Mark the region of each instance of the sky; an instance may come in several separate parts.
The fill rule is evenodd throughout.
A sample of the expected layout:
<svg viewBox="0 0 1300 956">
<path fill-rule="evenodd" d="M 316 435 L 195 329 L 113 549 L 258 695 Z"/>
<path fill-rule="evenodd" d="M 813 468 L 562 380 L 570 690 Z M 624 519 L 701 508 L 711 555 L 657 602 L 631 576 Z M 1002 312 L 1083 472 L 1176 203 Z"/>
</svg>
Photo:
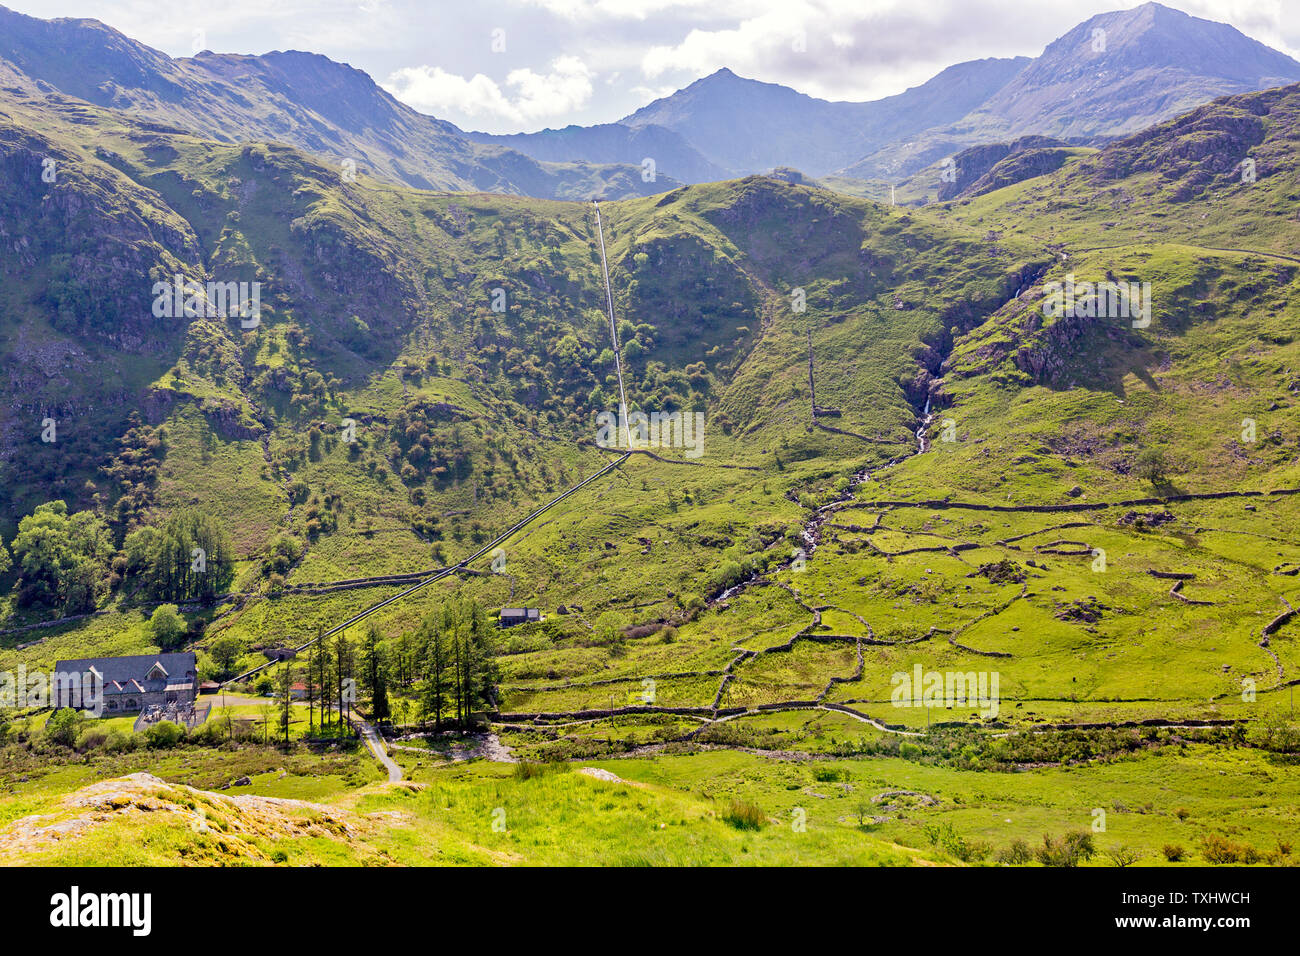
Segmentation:
<svg viewBox="0 0 1300 956">
<path fill-rule="evenodd" d="M 468 129 L 504 133 L 611 122 L 724 66 L 743 76 L 789 86 L 807 94 L 833 100 L 871 100 L 920 84 L 953 63 L 993 56 L 1038 55 L 1047 44 L 1094 14 L 1140 5 L 1133 0 L 799 0 L 257 0 L 0 0 L 12 9 L 37 17 L 91 17 L 176 58 L 201 51 L 256 54 L 289 48 L 320 53 L 363 70 L 408 105 Z M 1251 37 L 1300 59 L 1300 0 L 1165 0 L 1165 5 L 1234 26 Z"/>
</svg>

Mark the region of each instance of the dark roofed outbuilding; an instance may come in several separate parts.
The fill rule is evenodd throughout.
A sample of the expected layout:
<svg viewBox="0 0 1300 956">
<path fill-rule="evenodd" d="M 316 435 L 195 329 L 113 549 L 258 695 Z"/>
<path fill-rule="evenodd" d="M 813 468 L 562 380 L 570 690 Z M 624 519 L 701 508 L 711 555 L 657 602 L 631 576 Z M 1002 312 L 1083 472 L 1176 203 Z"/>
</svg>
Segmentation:
<svg viewBox="0 0 1300 956">
<path fill-rule="evenodd" d="M 540 608 L 503 608 L 499 613 L 498 622 L 500 627 L 504 628 L 521 624 L 537 622 L 541 620 Z"/>
</svg>

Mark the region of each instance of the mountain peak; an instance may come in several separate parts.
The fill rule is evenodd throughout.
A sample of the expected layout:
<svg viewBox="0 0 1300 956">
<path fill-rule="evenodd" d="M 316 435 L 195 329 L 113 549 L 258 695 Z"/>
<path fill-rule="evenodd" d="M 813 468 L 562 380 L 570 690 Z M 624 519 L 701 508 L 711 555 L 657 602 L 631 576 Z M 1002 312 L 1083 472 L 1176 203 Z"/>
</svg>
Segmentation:
<svg viewBox="0 0 1300 956">
<path fill-rule="evenodd" d="M 697 79 L 678 92 L 683 93 L 694 90 L 705 90 L 716 93 L 724 93 L 741 89 L 764 87 L 779 89 L 788 89 L 777 84 L 769 83 L 742 76 L 726 67 L 722 67 L 712 73 Z"/>
<path fill-rule="evenodd" d="M 1088 72 L 1100 61 L 1120 65 L 1129 72 L 1161 68 L 1210 76 L 1248 85 L 1264 80 L 1289 81 L 1300 77 L 1300 62 L 1247 36 L 1229 24 L 1200 18 L 1153 1 L 1137 7 L 1098 14 L 1073 28 L 1047 47 L 1035 66 L 1060 66 L 1066 59 Z"/>
<path fill-rule="evenodd" d="M 1100 13 L 1079 24 L 1048 45 L 1042 54 L 980 110 L 974 126 L 988 125 L 990 137 L 1006 138 L 1033 132 L 1062 138 L 1115 136 L 1134 132 L 1218 97 L 1279 86 L 1300 80 L 1300 62 L 1241 33 L 1229 24 L 1199 18 L 1153 1 L 1131 9 Z"/>
</svg>

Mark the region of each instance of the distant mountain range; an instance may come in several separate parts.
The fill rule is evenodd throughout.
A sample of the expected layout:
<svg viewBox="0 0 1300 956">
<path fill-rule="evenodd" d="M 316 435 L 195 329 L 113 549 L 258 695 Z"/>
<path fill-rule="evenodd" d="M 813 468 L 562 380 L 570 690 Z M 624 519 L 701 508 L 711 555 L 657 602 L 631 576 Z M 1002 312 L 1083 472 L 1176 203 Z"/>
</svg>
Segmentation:
<svg viewBox="0 0 1300 956">
<path fill-rule="evenodd" d="M 685 181 L 706 181 L 692 176 L 692 168 L 708 168 L 711 179 L 729 178 L 788 165 L 818 177 L 853 163 L 882 143 L 907 139 L 937 124 L 954 122 L 985 102 L 1030 63 L 1029 58 L 976 60 L 951 67 L 926 83 L 898 95 L 871 102 L 828 102 L 780 85 L 745 79 L 724 68 L 663 99 L 658 99 L 615 124 L 588 128 L 574 127 L 506 137 L 469 133 L 479 142 L 504 144 L 539 158 L 617 156 L 627 161 L 655 158 L 658 169 Z M 627 129 L 627 153 L 598 152 L 600 142 L 611 140 L 609 129 Z M 654 140 L 667 147 L 664 153 L 639 151 Z"/>
<path fill-rule="evenodd" d="M 1131 10 L 1096 15 L 1056 40 L 1037 58 L 984 59 L 958 64 L 902 94 L 870 102 L 830 102 L 722 69 L 613 123 L 502 136 L 467 131 L 403 105 L 359 70 L 315 54 L 289 51 L 252 56 L 204 52 L 192 58 L 170 58 L 94 20 L 39 20 L 0 8 L 0 82 L 9 96 L 46 97 L 56 93 L 135 114 L 223 142 L 266 141 L 291 145 L 387 179 L 422 189 L 513 193 L 546 198 L 622 197 L 663 192 L 684 183 L 707 182 L 792 166 L 809 176 L 896 182 L 970 147 L 1041 134 L 1075 145 L 1094 144 L 1141 129 L 1221 96 L 1275 87 L 1300 80 L 1300 63 L 1222 24 L 1149 3 Z M 645 159 L 654 160 L 654 177 L 642 175 Z"/>
<path fill-rule="evenodd" d="M 504 144 L 541 159 L 639 162 L 650 155 L 664 173 L 692 183 L 702 160 L 734 177 L 790 165 L 815 178 L 835 174 L 856 178 L 897 180 L 968 147 L 1037 134 L 1078 143 L 1096 143 L 1139 130 L 1221 96 L 1276 87 L 1300 80 L 1300 62 L 1249 38 L 1231 26 L 1193 17 L 1153 2 L 1133 9 L 1098 15 L 1070 30 L 1036 58 L 986 59 L 951 66 L 922 85 L 895 96 L 864 103 L 826 101 L 774 84 L 745 79 L 725 68 L 610 125 L 644 132 L 656 126 L 680 139 L 657 134 L 666 145 L 663 153 L 643 152 L 644 142 L 627 135 L 625 152 L 598 149 L 615 140 L 609 126 L 577 127 L 506 137 L 469 133 L 478 142 Z"/>
<path fill-rule="evenodd" d="M 513 193 L 539 197 L 579 199 L 656 193 L 679 184 L 665 176 L 644 183 L 638 155 L 636 166 L 585 162 L 549 163 L 508 148 L 472 142 L 455 125 L 420 113 L 394 99 L 365 73 L 317 54 L 290 51 L 251 56 L 204 52 L 193 58 L 174 58 L 131 39 L 94 19 L 38 20 L 0 7 L 0 86 L 4 95 L 40 98 L 61 94 L 148 118 L 222 142 L 268 141 L 290 145 L 399 183 L 422 189 Z"/>
</svg>

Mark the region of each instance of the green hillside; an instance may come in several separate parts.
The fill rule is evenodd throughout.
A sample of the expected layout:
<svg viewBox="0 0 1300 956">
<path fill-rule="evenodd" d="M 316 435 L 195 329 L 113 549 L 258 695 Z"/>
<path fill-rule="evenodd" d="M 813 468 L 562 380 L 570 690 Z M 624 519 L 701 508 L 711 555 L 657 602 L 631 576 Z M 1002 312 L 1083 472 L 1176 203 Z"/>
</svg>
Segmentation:
<svg viewBox="0 0 1300 956">
<path fill-rule="evenodd" d="M 909 210 L 766 177 L 684 188 L 600 206 L 629 406 L 647 412 L 704 412 L 704 453 L 647 448 L 443 580 L 376 612 L 396 722 L 412 724 L 422 696 L 421 621 L 459 597 L 483 607 L 539 607 L 546 621 L 492 633 L 494 689 L 482 717 L 501 744 L 524 760 L 602 760 L 621 779 L 756 804 L 766 819 L 787 819 L 800 788 L 838 785 L 942 795 L 892 812 L 855 809 L 843 788 L 817 850 L 828 860 L 858 859 L 841 841 L 876 816 L 885 839 L 971 863 L 1014 840 L 1088 828 L 1095 806 L 1148 814 L 1121 841 L 1167 863 L 1164 843 L 1194 847 L 1216 834 L 1268 853 L 1295 830 L 1293 802 L 1239 817 L 1227 795 L 1253 774 L 1292 788 L 1298 738 L 1288 712 L 1299 659 L 1290 611 L 1300 601 L 1300 423 L 1296 417 L 1299 86 L 1220 101 L 1061 167 L 976 197 Z M 216 144 L 99 108 L 13 99 L 0 106 L 2 480 L 10 492 L 0 519 L 17 561 L 1 580 L 0 668 L 153 648 L 162 541 L 203 529 L 230 554 L 214 599 L 179 600 L 204 675 L 223 677 L 263 663 L 262 649 L 294 646 L 457 561 L 616 458 L 597 444 L 600 412 L 617 411 L 618 386 L 592 205 L 486 195 L 425 193 L 338 171 L 286 146 Z M 199 281 L 261 281 L 261 317 L 155 317 L 153 284 L 181 274 Z M 1051 283 L 1135 283 L 1137 314 L 1054 315 Z M 995 701 L 899 704 L 899 676 L 952 673 L 999 682 Z M 473 793 L 455 767 L 398 753 L 408 777 Z M 1008 831 L 975 816 L 982 799 L 1035 809 Z M 547 784 L 547 799 L 568 813 L 589 798 L 585 784 Z M 824 777 L 788 779 L 792 760 L 826 761 Z M 714 819 L 692 798 L 661 809 L 694 820 Z M 1045 798 L 1068 773 L 1078 798 Z M 589 862 L 579 854 L 539 852 L 540 862 Z M 57 583 L 39 575 L 49 561 L 65 561 Z M 666 848 L 664 862 L 712 860 Z M 42 421 L 57 422 L 57 441 L 42 440 Z M 36 507 L 61 499 L 71 517 Z"/>
</svg>

